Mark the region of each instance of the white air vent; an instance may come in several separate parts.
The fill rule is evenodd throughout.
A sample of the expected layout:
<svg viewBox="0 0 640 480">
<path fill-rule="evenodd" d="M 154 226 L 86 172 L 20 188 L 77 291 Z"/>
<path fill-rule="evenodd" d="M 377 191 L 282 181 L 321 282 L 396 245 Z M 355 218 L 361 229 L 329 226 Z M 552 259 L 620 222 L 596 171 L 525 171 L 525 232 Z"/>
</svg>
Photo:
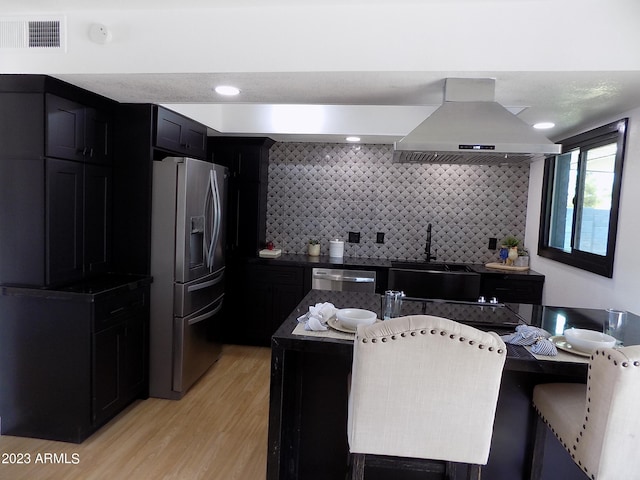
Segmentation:
<svg viewBox="0 0 640 480">
<path fill-rule="evenodd" d="M 45 50 L 60 51 L 65 51 L 65 26 L 64 17 L 0 17 L 0 48 L 5 49 L 32 49 L 41 51 Z"/>
</svg>

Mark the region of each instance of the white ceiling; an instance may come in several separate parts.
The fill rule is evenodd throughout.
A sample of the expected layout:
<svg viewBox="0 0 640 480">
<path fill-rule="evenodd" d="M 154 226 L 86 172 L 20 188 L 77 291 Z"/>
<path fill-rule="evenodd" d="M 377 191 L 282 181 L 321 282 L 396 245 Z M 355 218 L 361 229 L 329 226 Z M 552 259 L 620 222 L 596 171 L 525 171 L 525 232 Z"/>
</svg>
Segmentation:
<svg viewBox="0 0 640 480">
<path fill-rule="evenodd" d="M 555 140 L 640 106 L 640 3 L 635 0 L 414 0 L 180 0 L 57 0 L 4 0 L 0 6 L 0 20 L 31 15 L 63 15 L 66 22 L 67 50 L 58 54 L 0 50 L 0 73 L 47 73 L 122 102 L 149 102 L 165 104 L 206 124 L 213 130 L 226 134 L 268 135 L 277 140 L 320 141 L 343 141 L 346 135 L 360 135 L 365 142 L 390 143 L 404 136 L 442 102 L 444 82 L 447 77 L 496 78 L 496 101 L 516 111 L 525 122 L 552 121 L 557 125 L 547 135 Z M 103 23 L 112 33 L 112 41 L 105 45 L 92 44 L 86 32 L 92 23 Z M 233 99 L 217 97 L 211 90 L 217 84 L 236 84 L 243 92 Z"/>
</svg>

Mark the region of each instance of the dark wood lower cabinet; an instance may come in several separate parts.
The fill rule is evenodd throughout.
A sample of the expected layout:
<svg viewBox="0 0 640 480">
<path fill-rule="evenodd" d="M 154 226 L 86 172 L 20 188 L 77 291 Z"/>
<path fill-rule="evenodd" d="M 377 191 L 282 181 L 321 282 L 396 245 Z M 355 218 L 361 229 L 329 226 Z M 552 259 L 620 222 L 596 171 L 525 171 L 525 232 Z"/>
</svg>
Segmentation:
<svg viewBox="0 0 640 480">
<path fill-rule="evenodd" d="M 249 263 L 228 266 L 229 269 L 236 269 L 232 282 L 227 288 L 229 301 L 227 307 L 228 328 L 225 333 L 226 341 L 241 344 L 269 346 L 271 341 L 271 336 L 306 294 L 303 280 L 304 268 L 297 266 L 272 266 Z"/>
<path fill-rule="evenodd" d="M 144 317 L 133 314 L 130 318 L 93 335 L 93 371 L 94 377 L 92 411 L 93 424 L 98 425 L 111 418 L 126 406 L 139 392 L 144 385 L 144 376 L 146 361 L 144 354 L 144 333 L 146 329 Z"/>
<path fill-rule="evenodd" d="M 515 274 L 491 273 L 482 273 L 481 278 L 480 294 L 484 296 L 488 300 L 493 297 L 497 298 L 499 302 L 514 303 L 541 304 L 544 281 L 544 276 L 540 275 L 536 276 L 532 276 Z"/>
<path fill-rule="evenodd" d="M 0 363 L 4 366 L 0 371 L 0 411 L 2 434 L 39 438 L 80 443 L 137 398 L 148 397 L 148 356 L 149 288 L 148 283 L 135 287 L 131 285 L 101 294 L 89 294 L 4 287 L 0 290 L 0 332 Z"/>
</svg>

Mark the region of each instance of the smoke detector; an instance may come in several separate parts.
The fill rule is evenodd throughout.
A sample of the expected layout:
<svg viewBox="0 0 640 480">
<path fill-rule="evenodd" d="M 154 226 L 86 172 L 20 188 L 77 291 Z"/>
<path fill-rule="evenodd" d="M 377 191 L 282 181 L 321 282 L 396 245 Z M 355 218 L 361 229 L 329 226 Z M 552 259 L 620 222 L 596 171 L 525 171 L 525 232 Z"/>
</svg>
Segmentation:
<svg viewBox="0 0 640 480">
<path fill-rule="evenodd" d="M 105 44 L 109 43 L 112 39 L 112 34 L 110 30 L 103 24 L 95 23 L 90 26 L 89 31 L 89 37 L 94 43 L 101 44 Z"/>
</svg>

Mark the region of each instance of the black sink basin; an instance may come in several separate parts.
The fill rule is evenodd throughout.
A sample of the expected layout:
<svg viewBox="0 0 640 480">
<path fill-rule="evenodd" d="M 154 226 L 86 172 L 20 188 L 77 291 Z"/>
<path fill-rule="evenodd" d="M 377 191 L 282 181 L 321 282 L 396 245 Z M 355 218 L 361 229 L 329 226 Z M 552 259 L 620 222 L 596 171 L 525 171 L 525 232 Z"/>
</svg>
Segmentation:
<svg viewBox="0 0 640 480">
<path fill-rule="evenodd" d="M 401 269 L 416 270 L 438 272 L 474 272 L 468 265 L 458 264 L 439 263 L 421 262 L 391 262 L 391 268 Z"/>
<path fill-rule="evenodd" d="M 388 283 L 389 289 L 403 291 L 409 297 L 417 298 L 455 300 L 476 301 L 480 291 L 480 274 L 472 270 L 468 265 L 456 264 L 421 262 L 393 262 L 389 270 Z"/>
</svg>

